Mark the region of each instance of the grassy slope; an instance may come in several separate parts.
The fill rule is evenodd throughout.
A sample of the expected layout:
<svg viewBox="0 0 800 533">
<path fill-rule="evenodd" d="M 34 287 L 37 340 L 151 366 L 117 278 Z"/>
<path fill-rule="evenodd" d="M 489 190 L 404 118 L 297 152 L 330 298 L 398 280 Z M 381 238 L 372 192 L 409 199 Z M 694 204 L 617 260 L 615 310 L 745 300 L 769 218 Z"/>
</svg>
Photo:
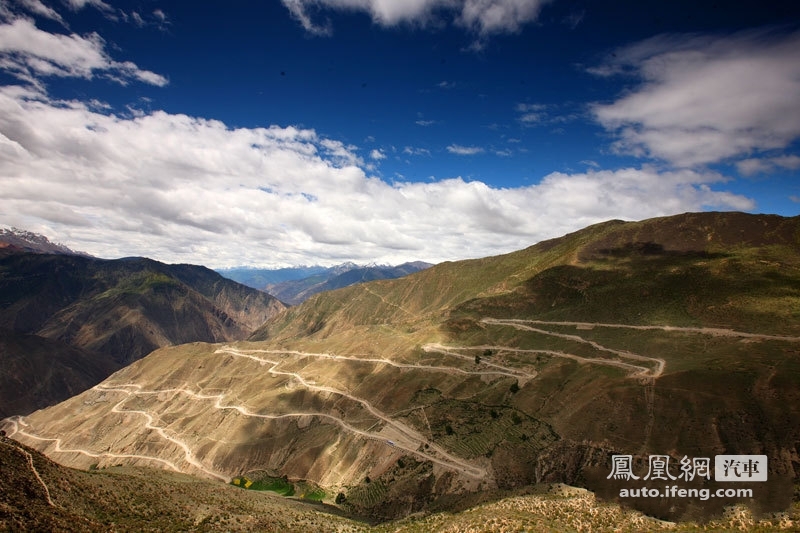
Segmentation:
<svg viewBox="0 0 800 533">
<path fill-rule="evenodd" d="M 771 531 L 780 526 L 789 527 L 800 518 L 800 509 L 795 508 L 783 517 L 756 520 L 743 509 L 699 528 L 696 524 L 685 524 L 676 528 L 614 505 L 599 503 L 587 492 L 558 486 L 540 487 L 527 493 L 513 494 L 493 503 L 482 503 L 456 513 L 440 513 L 372 526 L 340 516 L 334 508 L 285 499 L 264 492 L 248 491 L 179 474 L 126 467 L 118 467 L 87 472 L 60 467 L 37 452 L 0 436 L 0 465 L 3 475 L 0 481 L 0 530 L 82 532 L 121 531 L 199 531 L 289 531 L 403 533 L 423 532 L 490 531 L 495 532 L 588 530 L 600 532 L 625 530 L 724 531 L 745 527 L 752 531 Z M 46 500 L 49 493 L 52 505 Z"/>
</svg>

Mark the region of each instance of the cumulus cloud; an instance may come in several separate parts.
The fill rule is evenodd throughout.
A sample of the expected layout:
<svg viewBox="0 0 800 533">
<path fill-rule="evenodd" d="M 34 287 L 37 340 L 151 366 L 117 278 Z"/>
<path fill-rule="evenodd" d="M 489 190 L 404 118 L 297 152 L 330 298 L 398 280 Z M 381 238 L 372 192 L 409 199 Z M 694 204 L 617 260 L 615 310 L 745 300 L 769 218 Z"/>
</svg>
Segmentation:
<svg viewBox="0 0 800 533">
<path fill-rule="evenodd" d="M 357 0 L 282 0 L 283 4 L 308 32 L 318 35 L 329 35 L 332 31 L 329 23 L 321 24 L 314 21 L 313 14 L 323 9 L 330 9 L 367 12 L 375 23 L 385 26 L 392 26 L 404 23 L 425 25 L 438 14 L 452 16 L 453 22 L 481 36 L 518 31 L 523 25 L 536 19 L 542 6 L 550 0 Z"/>
<path fill-rule="evenodd" d="M 369 175 L 364 161 L 355 154 L 356 147 L 296 127 L 230 128 L 220 121 L 158 111 L 123 117 L 77 101 L 54 101 L 33 87 L 0 87 L 0 223 L 42 232 L 74 247 L 102 257 L 143 255 L 166 261 L 200 263 L 214 266 L 337 263 L 345 260 L 395 263 L 413 259 L 437 261 L 503 253 L 609 218 L 636 219 L 706 208 L 752 209 L 750 199 L 712 188 L 725 182 L 720 174 L 687 170 L 664 173 L 652 168 L 550 175 L 534 186 L 501 189 L 456 177 L 422 182 L 387 182 Z"/>
<path fill-rule="evenodd" d="M 661 159 L 681 167 L 703 165 L 741 157 L 768 150 L 783 149 L 800 136 L 800 50 L 800 32 L 783 33 L 773 30 L 758 30 L 723 36 L 689 35 L 661 35 L 616 51 L 609 60 L 590 71 L 600 76 L 631 75 L 640 80 L 640 84 L 612 103 L 594 105 L 592 110 L 597 120 L 618 138 L 614 146 L 617 152 Z"/>
<path fill-rule="evenodd" d="M 36 85 L 41 76 L 73 77 L 91 79 L 97 74 L 124 84 L 131 80 L 135 80 L 159 86 L 167 85 L 166 78 L 153 72 L 141 69 L 132 62 L 116 62 L 105 52 L 105 42 L 96 32 L 85 36 L 74 34 L 67 35 L 50 33 L 41 30 L 30 20 L 20 18 L 0 25 L 0 67 L 17 78 Z"/>
<path fill-rule="evenodd" d="M 375 161 L 378 161 L 386 159 L 387 155 L 379 149 L 373 149 L 370 153 L 370 158 Z"/>
</svg>

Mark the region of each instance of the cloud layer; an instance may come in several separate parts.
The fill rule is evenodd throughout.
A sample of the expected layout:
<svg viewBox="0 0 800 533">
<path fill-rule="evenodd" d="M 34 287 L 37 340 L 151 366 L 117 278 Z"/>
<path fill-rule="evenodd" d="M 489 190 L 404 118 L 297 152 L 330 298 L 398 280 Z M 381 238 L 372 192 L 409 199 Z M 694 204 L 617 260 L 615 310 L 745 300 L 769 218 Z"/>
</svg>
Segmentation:
<svg viewBox="0 0 800 533">
<path fill-rule="evenodd" d="M 392 26 L 403 23 L 425 25 L 437 14 L 451 16 L 454 23 L 481 36 L 518 31 L 523 25 L 536 19 L 542 6 L 550 0 L 357 0 L 282 0 L 286 7 L 308 32 L 320 35 L 330 34 L 332 30 L 328 24 L 321 24 L 314 21 L 314 14 L 323 9 L 363 11 L 369 14 L 375 23 L 385 26 Z"/>
<path fill-rule="evenodd" d="M 709 207 L 749 209 L 753 203 L 740 196 L 712 190 L 710 185 L 724 181 L 721 175 L 688 170 L 662 174 L 651 168 L 549 175 L 536 185 L 502 190 L 456 177 L 427 183 L 387 183 L 368 174 L 354 147 L 321 137 L 312 130 L 292 128 L 231 129 L 221 122 L 158 111 L 129 117 L 102 113 L 79 101 L 54 101 L 33 89 L 6 87 L 0 90 L 0 217 L 3 223 L 40 231 L 75 247 L 103 257 L 145 255 L 166 261 L 203 263 L 215 267 L 242 265 L 279 265 L 350 260 L 396 262 L 417 258 L 432 261 L 483 256 L 514 250 L 606 218 L 641 218 Z"/>
<path fill-rule="evenodd" d="M 601 76 L 632 75 L 642 79 L 639 86 L 613 103 L 595 105 L 592 112 L 600 123 L 618 137 L 615 147 L 618 152 L 658 158 L 680 167 L 690 167 L 743 157 L 761 152 L 784 149 L 800 135 L 800 33 L 785 34 L 771 30 L 741 32 L 731 36 L 708 36 L 662 35 L 616 51 L 607 62 L 591 71 Z"/>
</svg>

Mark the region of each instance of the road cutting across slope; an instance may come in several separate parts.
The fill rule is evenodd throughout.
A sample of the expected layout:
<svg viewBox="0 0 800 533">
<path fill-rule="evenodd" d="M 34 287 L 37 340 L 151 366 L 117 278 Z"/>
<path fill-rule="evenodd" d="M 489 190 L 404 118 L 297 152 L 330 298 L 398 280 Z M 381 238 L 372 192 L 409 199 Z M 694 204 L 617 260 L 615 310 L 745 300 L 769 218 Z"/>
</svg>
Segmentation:
<svg viewBox="0 0 800 533">
<path fill-rule="evenodd" d="M 21 415 L 16 417 L 7 419 L 4 421 L 11 423 L 14 428 L 13 432 L 8 434 L 10 438 L 16 434 L 18 434 L 31 439 L 46 442 L 53 442 L 55 445 L 52 451 L 56 453 L 74 453 L 83 455 L 94 458 L 109 458 L 128 459 L 143 460 L 156 462 L 161 464 L 176 472 L 183 472 L 179 467 L 172 462 L 158 457 L 138 454 L 118 454 L 110 452 L 94 452 L 80 448 L 62 448 L 62 438 L 54 438 L 37 435 L 19 427 L 20 426 L 29 426 Z"/>
<path fill-rule="evenodd" d="M 241 350 L 230 347 L 217 349 L 216 353 L 225 353 L 237 357 L 250 359 L 260 363 L 273 365 L 266 371 L 274 375 L 284 375 L 292 378 L 309 390 L 334 394 L 347 398 L 361 405 L 374 416 L 398 432 L 402 439 L 413 442 L 415 446 L 403 446 L 402 449 L 448 468 L 465 474 L 470 477 L 481 479 L 487 477 L 487 470 L 477 467 L 449 453 L 406 424 L 394 419 L 380 411 L 365 399 L 355 396 L 348 392 L 310 382 L 297 373 L 280 370 L 276 368 L 281 362 L 261 358 Z M 358 432 L 360 434 L 385 440 L 385 438 L 364 432 Z M 429 451 L 420 450 L 426 445 Z M 395 443 L 395 447 L 400 447 Z"/>
<path fill-rule="evenodd" d="M 480 350 L 490 349 L 495 350 L 518 351 L 530 351 L 528 350 L 521 350 L 499 346 L 492 346 L 486 345 L 462 347 L 457 347 L 435 343 L 430 343 L 423 346 L 422 349 L 427 352 L 431 352 L 472 361 L 475 356 L 469 356 L 459 353 L 456 349 L 467 350 L 465 349 Z M 534 372 L 528 372 L 489 362 L 484 359 L 480 364 L 502 370 L 494 372 L 490 371 L 477 372 L 480 374 L 499 374 L 521 379 L 528 380 L 535 378 L 537 374 Z M 543 352 L 541 349 L 535 352 Z"/>
<path fill-rule="evenodd" d="M 430 365 L 411 363 L 401 363 L 389 359 L 379 358 L 346 356 L 324 353 L 305 352 L 293 350 L 279 350 L 249 349 L 247 350 L 236 350 L 242 353 L 286 354 L 312 358 L 327 359 L 338 361 L 359 362 L 383 364 L 397 368 L 406 369 L 425 370 L 453 374 L 484 376 L 499 376 L 531 378 L 535 376 L 520 370 L 483 361 L 483 365 L 499 369 L 495 371 L 483 370 L 466 370 L 457 367 Z M 472 362 L 474 359 L 460 354 L 441 351 L 443 353 Z M 216 351 L 230 349 L 229 345 Z M 430 344 L 426 346 L 434 346 Z"/>
<path fill-rule="evenodd" d="M 531 321 L 515 319 L 482 318 L 481 322 L 494 325 L 509 326 L 519 329 L 560 338 L 590 345 L 597 350 L 613 354 L 622 358 L 637 361 L 655 363 L 655 369 L 625 362 L 598 358 L 588 358 L 556 351 L 546 352 L 559 357 L 568 358 L 588 363 L 609 365 L 625 368 L 638 369 L 632 376 L 641 377 L 656 378 L 663 374 L 667 362 L 661 358 L 645 356 L 624 350 L 618 350 L 606 347 L 594 341 L 588 340 L 577 335 L 554 332 L 528 325 L 530 323 L 560 325 L 575 325 L 604 327 L 602 324 L 580 323 L 551 323 L 540 321 Z"/>
<path fill-rule="evenodd" d="M 588 328 L 600 327 L 605 328 L 619 328 L 639 330 L 660 330 L 670 332 L 681 332 L 703 334 L 714 336 L 736 337 L 763 340 L 775 340 L 793 342 L 800 342 L 800 337 L 743 332 L 722 328 L 696 327 L 685 327 L 662 325 L 637 325 L 610 323 L 577 322 L 567 321 L 549 321 L 522 319 L 502 319 L 484 318 L 482 322 L 493 323 L 515 323 L 546 325 L 569 326 Z"/>
</svg>

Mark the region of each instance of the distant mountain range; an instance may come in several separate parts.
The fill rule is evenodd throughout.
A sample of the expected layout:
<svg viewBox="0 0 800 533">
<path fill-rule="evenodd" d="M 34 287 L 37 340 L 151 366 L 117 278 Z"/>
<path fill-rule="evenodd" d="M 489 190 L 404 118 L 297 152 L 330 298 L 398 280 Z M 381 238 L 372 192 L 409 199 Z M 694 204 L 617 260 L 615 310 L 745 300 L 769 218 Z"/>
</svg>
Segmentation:
<svg viewBox="0 0 800 533">
<path fill-rule="evenodd" d="M 20 251 L 36 253 L 46 253 L 89 256 L 82 252 L 76 252 L 62 244 L 52 242 L 45 236 L 28 231 L 15 228 L 0 228 L 0 250 L 13 251 Z"/>
<path fill-rule="evenodd" d="M 432 267 L 430 263 L 415 261 L 396 266 L 382 265 L 370 265 L 360 266 L 350 262 L 331 267 L 316 266 L 274 269 L 262 269 L 240 268 L 218 270 L 222 275 L 247 286 L 265 291 L 290 305 L 297 305 L 317 293 L 341 288 L 358 283 L 383 279 L 395 279 Z"/>
<path fill-rule="evenodd" d="M 105 260 L 79 255 L 36 234 L 16 231 L 0 235 L 0 366 L 0 416 L 23 414 L 68 398 L 95 384 L 119 368 L 143 357 L 156 348 L 190 342 L 224 342 L 245 338 L 266 320 L 286 307 L 272 296 L 231 281 L 204 267 L 191 265 L 169 265 L 143 258 Z"/>
</svg>

